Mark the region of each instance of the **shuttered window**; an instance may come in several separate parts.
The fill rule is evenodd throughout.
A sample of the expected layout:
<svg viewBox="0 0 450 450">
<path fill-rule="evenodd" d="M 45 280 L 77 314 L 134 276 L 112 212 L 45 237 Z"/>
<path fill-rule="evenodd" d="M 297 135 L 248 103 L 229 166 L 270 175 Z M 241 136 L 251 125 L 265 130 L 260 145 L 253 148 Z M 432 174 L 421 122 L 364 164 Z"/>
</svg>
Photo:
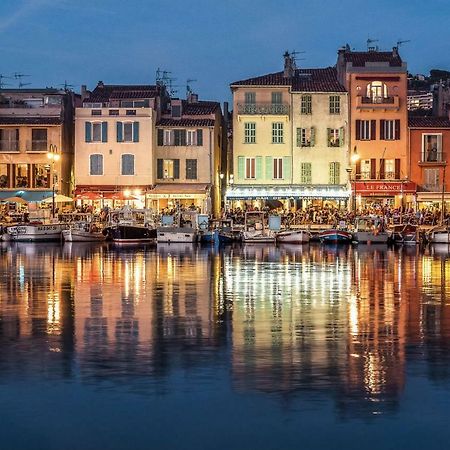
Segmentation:
<svg viewBox="0 0 450 450">
<path fill-rule="evenodd" d="M 186 179 L 194 180 L 197 179 L 197 159 L 186 159 Z"/>
<path fill-rule="evenodd" d="M 103 155 L 99 154 L 94 154 L 90 155 L 90 175 L 103 175 Z"/>
<path fill-rule="evenodd" d="M 255 179 L 256 177 L 256 162 L 255 158 L 245 158 L 245 178 L 248 179 Z"/>
<path fill-rule="evenodd" d="M 340 163 L 338 162 L 330 162 L 329 165 L 329 184 L 336 185 L 340 184 Z"/>
<path fill-rule="evenodd" d="M 283 158 L 273 158 L 273 179 L 283 179 Z"/>
<path fill-rule="evenodd" d="M 309 162 L 305 162 L 300 164 L 300 175 L 301 183 L 304 184 L 311 184 L 312 182 L 312 164 Z"/>
<path fill-rule="evenodd" d="M 121 174 L 124 175 L 134 175 L 135 167 L 134 169 L 135 165 L 134 162 L 135 158 L 133 154 L 123 154 L 121 158 L 121 170 L 122 168 Z"/>
<path fill-rule="evenodd" d="M 297 147 L 313 147 L 315 144 L 315 129 L 316 128 L 313 127 L 309 128 L 297 128 L 296 132 L 296 141 Z"/>
</svg>

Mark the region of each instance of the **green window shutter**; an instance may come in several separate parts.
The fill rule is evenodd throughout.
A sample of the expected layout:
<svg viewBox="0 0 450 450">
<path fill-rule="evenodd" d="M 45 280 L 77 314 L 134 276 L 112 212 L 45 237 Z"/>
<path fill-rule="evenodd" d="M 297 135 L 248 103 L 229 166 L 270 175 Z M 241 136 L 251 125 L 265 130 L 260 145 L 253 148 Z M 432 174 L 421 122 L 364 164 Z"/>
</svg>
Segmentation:
<svg viewBox="0 0 450 450">
<path fill-rule="evenodd" d="M 345 140 L 344 127 L 341 127 L 339 130 L 339 146 L 343 148 Z"/>
<path fill-rule="evenodd" d="M 121 122 L 117 122 L 116 124 L 117 138 L 117 142 L 123 142 L 123 123 Z"/>
<path fill-rule="evenodd" d="M 157 145 L 159 146 L 163 146 L 164 142 L 164 130 L 162 129 L 158 129 L 157 132 Z"/>
<path fill-rule="evenodd" d="M 256 159 L 256 171 L 255 176 L 256 174 L 256 179 L 261 179 L 262 177 L 262 158 L 261 156 L 257 156 Z"/>
<path fill-rule="evenodd" d="M 311 140 L 310 138 L 311 145 L 309 146 L 314 147 L 315 145 L 315 127 L 311 127 L 310 133 L 311 137 Z"/>
<path fill-rule="evenodd" d="M 307 183 L 310 184 L 312 183 L 312 165 L 311 163 L 307 163 Z"/>
<path fill-rule="evenodd" d="M 92 142 L 92 123 L 90 122 L 85 122 L 85 142 Z"/>
<path fill-rule="evenodd" d="M 269 180 L 271 180 L 273 177 L 273 158 L 269 156 L 266 156 L 265 159 L 265 178 Z"/>
<path fill-rule="evenodd" d="M 178 159 L 174 159 L 173 167 L 174 179 L 179 179 L 180 177 L 180 160 Z"/>
<path fill-rule="evenodd" d="M 332 162 L 330 163 L 329 164 L 329 184 L 334 184 L 334 163 Z"/>
<path fill-rule="evenodd" d="M 133 142 L 139 142 L 139 122 L 134 122 L 133 127 Z"/>
<path fill-rule="evenodd" d="M 102 122 L 101 128 L 102 138 L 102 142 L 106 142 L 108 141 L 107 122 Z"/>
<path fill-rule="evenodd" d="M 326 137 L 327 141 L 327 146 L 329 147 L 331 146 L 330 141 L 331 128 L 327 128 L 327 133 Z"/>
<path fill-rule="evenodd" d="M 287 180 L 289 180 L 291 177 L 291 157 L 287 156 L 283 157 L 283 178 Z"/>
<path fill-rule="evenodd" d="M 297 147 L 301 147 L 301 130 L 302 130 L 301 128 L 297 128 L 296 131 L 296 145 Z"/>
<path fill-rule="evenodd" d="M 157 177 L 158 179 L 162 179 L 163 177 L 163 159 L 157 159 Z"/>
<path fill-rule="evenodd" d="M 340 164 L 339 162 L 335 162 L 335 178 L 334 180 L 336 185 L 340 184 Z"/>
<path fill-rule="evenodd" d="M 241 156 L 239 156 L 238 159 L 238 178 L 240 179 L 244 179 L 245 171 L 245 157 Z"/>
<path fill-rule="evenodd" d="M 197 146 L 203 146 L 203 131 L 202 129 L 198 129 L 197 132 Z"/>
</svg>

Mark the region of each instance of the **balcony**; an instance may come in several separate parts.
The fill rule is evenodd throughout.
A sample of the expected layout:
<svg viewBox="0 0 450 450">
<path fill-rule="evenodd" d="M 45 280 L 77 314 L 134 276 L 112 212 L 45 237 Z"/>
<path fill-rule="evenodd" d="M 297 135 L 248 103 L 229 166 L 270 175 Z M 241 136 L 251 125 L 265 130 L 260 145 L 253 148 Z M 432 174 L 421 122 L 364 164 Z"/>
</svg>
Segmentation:
<svg viewBox="0 0 450 450">
<path fill-rule="evenodd" d="M 237 107 L 239 115 L 289 115 L 289 104 L 282 104 L 260 103 L 255 103 L 253 104 L 238 104 Z"/>
<path fill-rule="evenodd" d="M 18 152 L 19 150 L 19 141 L 17 140 L 0 140 L 0 152 Z"/>
<path fill-rule="evenodd" d="M 362 96 L 357 96 L 356 101 L 356 108 L 363 110 L 398 110 L 400 107 L 400 100 L 398 96 L 386 97 L 378 97 L 374 98 Z"/>
<path fill-rule="evenodd" d="M 432 166 L 436 165 L 439 166 L 446 165 L 447 163 L 445 158 L 446 156 L 442 151 L 436 150 L 432 150 L 427 152 L 423 152 L 421 156 L 421 160 L 419 161 L 419 165 L 422 166 Z"/>
</svg>

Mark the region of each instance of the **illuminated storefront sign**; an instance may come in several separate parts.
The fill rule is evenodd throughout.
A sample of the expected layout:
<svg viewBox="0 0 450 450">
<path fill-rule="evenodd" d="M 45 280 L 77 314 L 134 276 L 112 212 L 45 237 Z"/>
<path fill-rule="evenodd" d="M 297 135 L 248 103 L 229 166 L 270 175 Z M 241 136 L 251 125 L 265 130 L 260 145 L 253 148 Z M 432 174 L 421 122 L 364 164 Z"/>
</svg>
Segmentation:
<svg viewBox="0 0 450 450">
<path fill-rule="evenodd" d="M 414 194 L 416 191 L 416 184 L 412 182 L 394 182 L 372 181 L 368 181 L 366 182 L 360 182 L 352 183 L 352 187 L 356 192 L 357 194 L 366 195 L 379 196 L 387 195 L 392 196 L 404 194 Z"/>
<path fill-rule="evenodd" d="M 226 193 L 226 198 L 229 200 L 235 200 L 256 199 L 267 200 L 271 199 L 275 200 L 286 199 L 315 199 L 319 198 L 330 199 L 340 199 L 345 200 L 349 198 L 351 193 L 347 187 L 328 188 L 324 187 L 317 188 L 300 186 L 296 187 L 277 188 L 263 187 L 237 187 L 229 188 Z"/>
</svg>

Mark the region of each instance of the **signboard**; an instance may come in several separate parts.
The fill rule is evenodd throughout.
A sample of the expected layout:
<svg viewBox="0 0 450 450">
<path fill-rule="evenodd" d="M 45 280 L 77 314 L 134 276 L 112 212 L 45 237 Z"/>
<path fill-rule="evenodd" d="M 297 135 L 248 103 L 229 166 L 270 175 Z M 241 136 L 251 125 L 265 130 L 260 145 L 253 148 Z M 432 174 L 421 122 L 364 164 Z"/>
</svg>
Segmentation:
<svg viewBox="0 0 450 450">
<path fill-rule="evenodd" d="M 206 197 L 206 193 L 204 194 L 184 193 L 181 193 L 177 194 L 148 194 L 146 195 L 147 199 L 153 199 L 157 200 L 158 199 L 203 199 Z"/>
<path fill-rule="evenodd" d="M 372 181 L 365 182 L 359 181 L 352 183 L 352 187 L 356 192 L 357 194 L 366 195 L 392 196 L 396 195 L 405 194 L 414 194 L 416 191 L 416 184 L 413 182 L 394 182 Z"/>
</svg>

